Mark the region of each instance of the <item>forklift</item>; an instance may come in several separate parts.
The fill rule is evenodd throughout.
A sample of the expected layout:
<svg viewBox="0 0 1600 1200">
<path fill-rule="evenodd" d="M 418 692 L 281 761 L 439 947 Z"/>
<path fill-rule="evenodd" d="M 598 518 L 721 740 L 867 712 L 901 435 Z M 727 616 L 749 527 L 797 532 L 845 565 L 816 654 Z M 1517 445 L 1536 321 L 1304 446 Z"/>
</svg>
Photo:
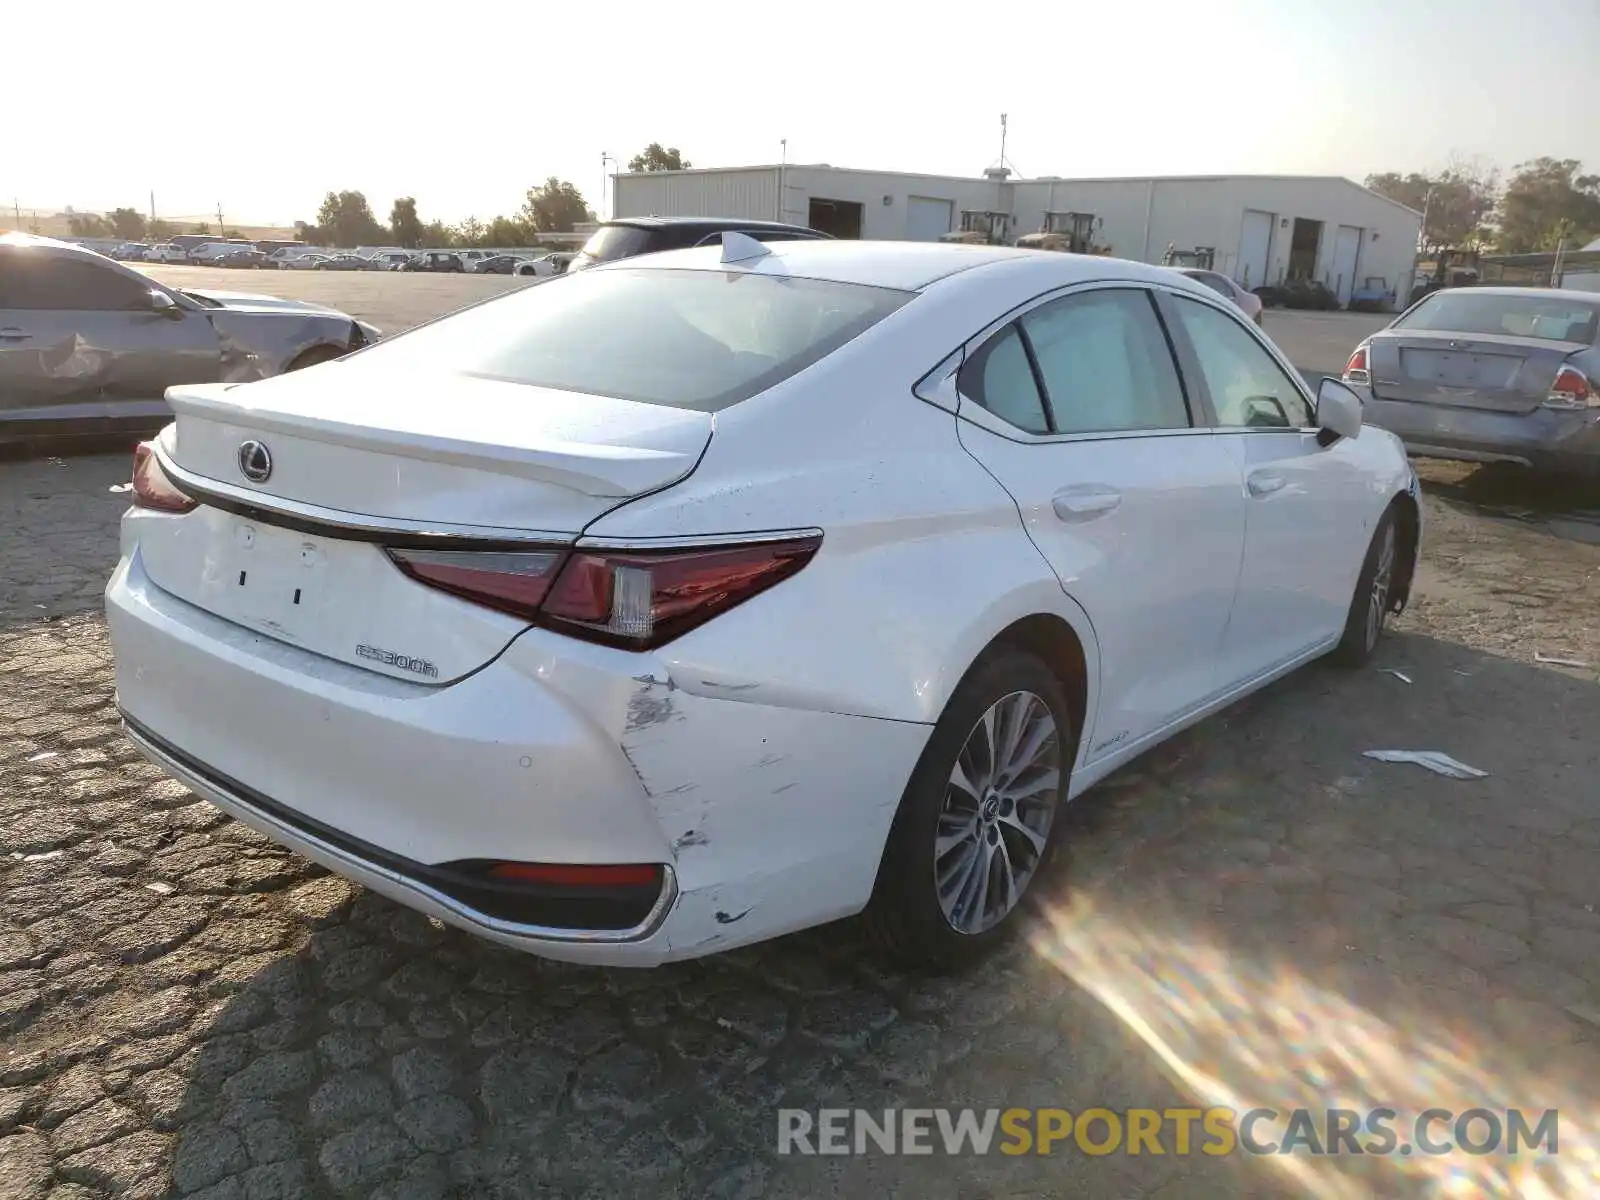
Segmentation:
<svg viewBox="0 0 1600 1200">
<path fill-rule="evenodd" d="M 1214 270 L 1215 254 L 1215 247 L 1196 247 L 1191 250 L 1179 250 L 1170 242 L 1162 257 L 1160 265 L 1168 267 L 1207 270 Z"/>
<path fill-rule="evenodd" d="M 1079 254 L 1110 255 L 1111 247 L 1098 244 L 1094 237 L 1104 223 L 1093 214 L 1074 212 L 1046 212 L 1042 231 L 1018 238 L 1016 244 L 1020 248 L 1038 249 Z"/>
<path fill-rule="evenodd" d="M 1010 213 L 991 210 L 961 210 L 961 229 L 941 235 L 939 241 L 972 244 L 1006 245 L 1006 232 L 1010 219 Z"/>
</svg>

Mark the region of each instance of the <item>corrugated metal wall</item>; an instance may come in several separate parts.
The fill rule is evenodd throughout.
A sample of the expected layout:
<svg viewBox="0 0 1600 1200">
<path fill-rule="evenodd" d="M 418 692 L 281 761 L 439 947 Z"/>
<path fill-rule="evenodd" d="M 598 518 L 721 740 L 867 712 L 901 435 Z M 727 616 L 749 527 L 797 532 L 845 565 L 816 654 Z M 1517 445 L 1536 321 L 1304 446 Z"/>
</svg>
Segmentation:
<svg viewBox="0 0 1600 1200">
<path fill-rule="evenodd" d="M 706 172 L 622 174 L 616 177 L 614 191 L 615 216 L 630 217 L 657 215 L 683 216 L 688 215 L 774 220 L 778 211 L 778 171 L 774 167 L 750 170 L 710 171 Z"/>
</svg>

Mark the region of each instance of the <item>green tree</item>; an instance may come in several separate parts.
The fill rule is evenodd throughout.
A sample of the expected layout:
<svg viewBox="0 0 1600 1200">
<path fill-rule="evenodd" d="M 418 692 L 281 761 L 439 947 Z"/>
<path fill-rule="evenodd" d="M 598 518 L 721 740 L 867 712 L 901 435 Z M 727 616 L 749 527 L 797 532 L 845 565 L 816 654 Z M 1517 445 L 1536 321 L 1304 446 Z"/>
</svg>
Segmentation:
<svg viewBox="0 0 1600 1200">
<path fill-rule="evenodd" d="M 514 217 L 496 216 L 489 224 L 485 237 L 485 245 L 500 247 L 520 247 L 530 244 L 533 239 L 532 232 L 524 222 Z"/>
<path fill-rule="evenodd" d="M 335 246 L 345 248 L 380 242 L 385 239 L 385 231 L 376 219 L 364 194 L 358 191 L 328 192 L 318 211 L 318 224 Z"/>
<path fill-rule="evenodd" d="M 395 200 L 392 207 L 390 217 L 390 226 L 392 237 L 396 244 L 409 249 L 421 248 L 424 228 L 418 216 L 415 197 L 403 197 Z"/>
<path fill-rule="evenodd" d="M 1458 247 L 1482 238 L 1483 225 L 1493 212 L 1498 198 L 1498 173 L 1475 160 L 1455 160 L 1443 170 L 1432 174 L 1390 172 L 1368 176 L 1365 182 L 1369 189 L 1423 213 L 1425 217 L 1422 239 L 1424 252 L 1444 247 Z"/>
<path fill-rule="evenodd" d="M 177 224 L 158 218 L 149 223 L 148 235 L 152 242 L 164 242 L 169 241 L 173 235 L 179 232 Z"/>
<path fill-rule="evenodd" d="M 441 221 L 435 220 L 423 225 L 421 247 L 439 249 L 452 247 L 456 244 L 453 231 Z"/>
<path fill-rule="evenodd" d="M 122 207 L 112 210 L 107 216 L 114 236 L 130 241 L 140 241 L 145 236 L 147 223 L 145 216 L 134 208 Z"/>
<path fill-rule="evenodd" d="M 552 175 L 542 186 L 529 188 L 521 215 L 527 225 L 538 232 L 570 232 L 576 224 L 588 218 L 589 209 L 581 194 L 572 183 L 559 180 Z"/>
<path fill-rule="evenodd" d="M 211 229 L 209 223 L 203 222 L 193 225 L 192 232 L 199 235 L 210 235 Z"/>
<path fill-rule="evenodd" d="M 69 229 L 72 235 L 80 237 L 110 237 L 114 235 L 111 225 L 100 214 L 68 212 Z"/>
<path fill-rule="evenodd" d="M 1498 248 L 1507 253 L 1552 251 L 1564 237 L 1571 249 L 1600 234 L 1600 175 L 1584 175 L 1579 160 L 1542 157 L 1518 165 L 1508 183 L 1498 211 L 1499 236 Z"/>
<path fill-rule="evenodd" d="M 483 246 L 487 244 L 485 240 L 487 231 L 487 227 L 474 216 L 470 216 L 454 226 L 455 241 L 457 245 L 468 248 Z"/>
<path fill-rule="evenodd" d="M 653 142 L 629 161 L 627 169 L 631 172 L 650 172 L 688 169 L 693 165 L 683 158 L 678 148 L 664 148 L 660 142 Z"/>
</svg>

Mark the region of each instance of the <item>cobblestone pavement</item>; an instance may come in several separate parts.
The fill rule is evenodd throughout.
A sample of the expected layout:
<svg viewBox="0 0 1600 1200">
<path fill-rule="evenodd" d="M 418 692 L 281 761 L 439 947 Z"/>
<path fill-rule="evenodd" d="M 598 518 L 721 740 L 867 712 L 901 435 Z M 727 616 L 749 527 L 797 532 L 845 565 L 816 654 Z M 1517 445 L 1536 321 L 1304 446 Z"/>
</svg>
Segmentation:
<svg viewBox="0 0 1600 1200">
<path fill-rule="evenodd" d="M 1529 1171 L 1497 1155 L 1319 1160 L 1160 1155 L 792 1158 L 774 1153 L 779 1106 L 1231 1106 L 1560 1107 L 1561 1156 L 1537 1167 L 1553 1196 L 1594 1195 L 1600 1041 L 1600 799 L 1596 671 L 1535 663 L 1534 651 L 1600 663 L 1600 548 L 1476 508 L 1461 473 L 1435 473 L 1423 593 L 1381 655 L 1411 679 L 1311 667 L 1179 738 L 1073 806 L 1068 854 L 1026 939 L 964 977 L 920 978 L 884 967 L 846 924 L 715 959 L 642 973 L 561 967 L 498 950 L 350 887 L 233 823 L 142 762 L 117 732 L 99 588 L 113 560 L 125 458 L 0 462 L 0 1197 L 177 1196 L 224 1200 L 311 1196 L 449 1197 L 604 1196 L 1208 1197 L 1431 1194 L 1450 1179 L 1477 1195 L 1533 1195 Z M 1441 749 L 1492 773 L 1469 783 L 1360 757 L 1370 747 Z"/>
</svg>

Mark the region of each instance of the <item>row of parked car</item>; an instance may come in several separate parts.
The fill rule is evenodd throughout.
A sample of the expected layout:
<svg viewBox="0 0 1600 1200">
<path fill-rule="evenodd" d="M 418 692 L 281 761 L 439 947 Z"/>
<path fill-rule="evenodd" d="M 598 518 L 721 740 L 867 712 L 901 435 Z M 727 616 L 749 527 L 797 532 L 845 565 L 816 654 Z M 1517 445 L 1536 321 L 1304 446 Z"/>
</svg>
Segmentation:
<svg viewBox="0 0 1600 1200">
<path fill-rule="evenodd" d="M 505 252 L 481 249 L 408 251 L 396 248 L 371 248 L 348 250 L 297 245 L 286 246 L 232 240 L 213 242 L 125 243 L 109 249 L 108 256 L 119 261 L 201 265 L 233 269 L 266 269 L 353 271 L 401 270 L 550 276 L 562 273 L 575 255 L 564 252 Z"/>
</svg>

